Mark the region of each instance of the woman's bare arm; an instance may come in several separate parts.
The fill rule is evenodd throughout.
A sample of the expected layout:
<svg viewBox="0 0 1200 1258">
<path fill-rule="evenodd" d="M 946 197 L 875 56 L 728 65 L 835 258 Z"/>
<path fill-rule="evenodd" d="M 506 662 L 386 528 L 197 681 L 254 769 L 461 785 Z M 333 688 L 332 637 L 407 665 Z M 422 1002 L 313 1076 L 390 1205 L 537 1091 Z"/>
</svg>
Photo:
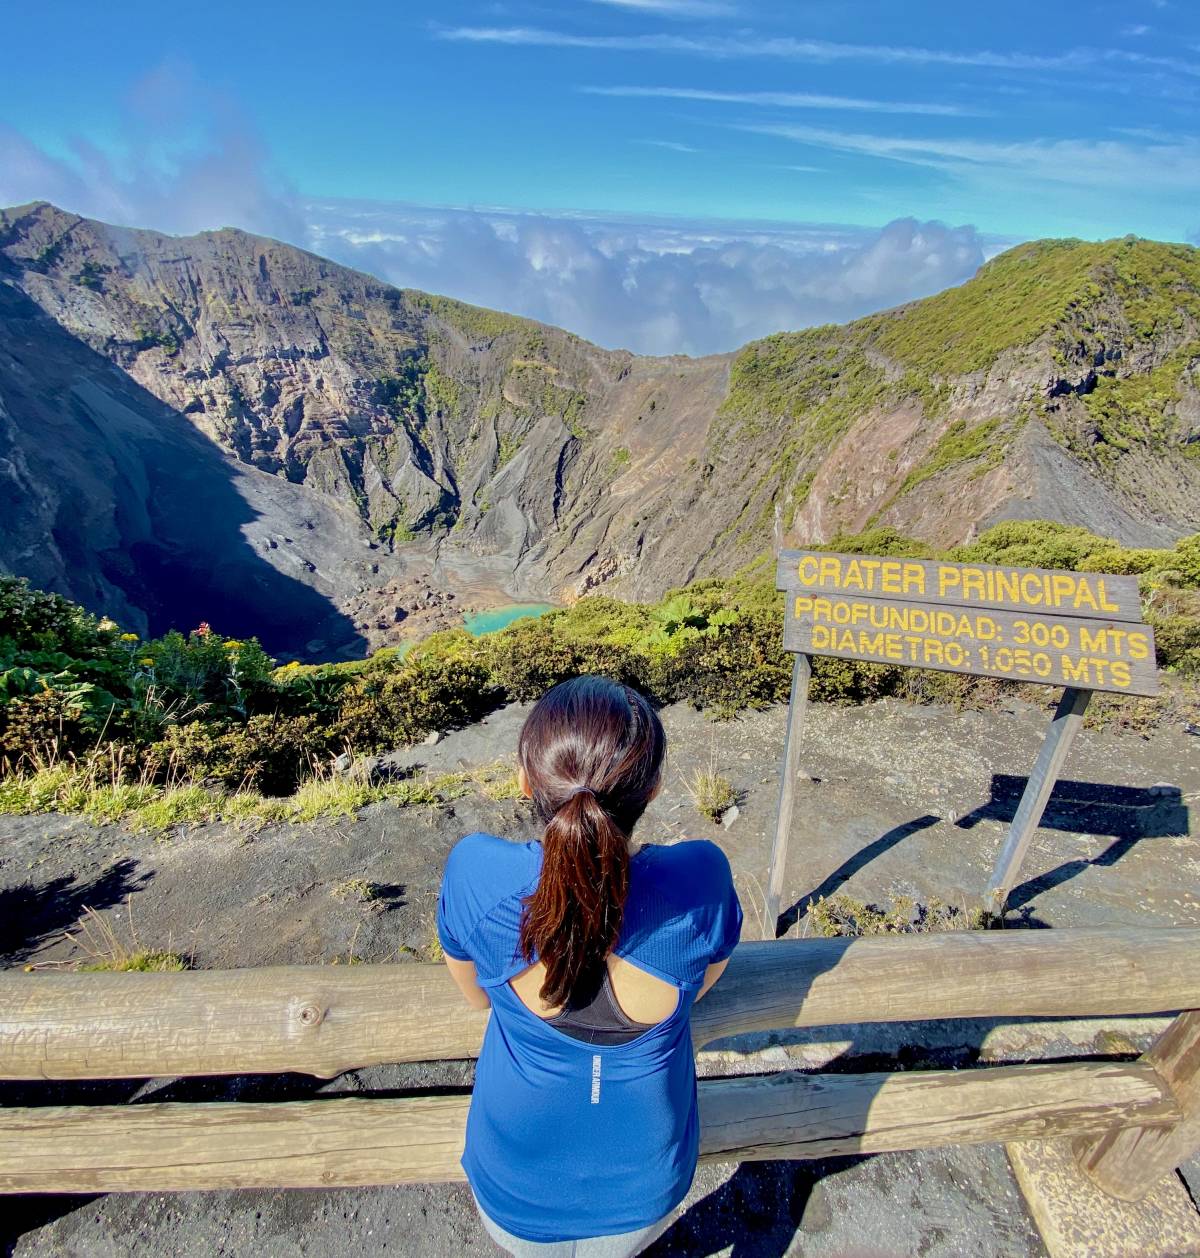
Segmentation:
<svg viewBox="0 0 1200 1258">
<path fill-rule="evenodd" d="M 446 955 L 444 959 L 452 977 L 462 992 L 468 1004 L 473 1008 L 481 1010 L 489 1009 L 491 1004 L 487 991 L 478 984 L 474 962 L 459 960 Z"/>
<path fill-rule="evenodd" d="M 728 957 L 727 959 L 709 965 L 706 970 L 702 985 L 694 1000 L 699 1001 L 718 980 L 728 965 Z"/>
</svg>

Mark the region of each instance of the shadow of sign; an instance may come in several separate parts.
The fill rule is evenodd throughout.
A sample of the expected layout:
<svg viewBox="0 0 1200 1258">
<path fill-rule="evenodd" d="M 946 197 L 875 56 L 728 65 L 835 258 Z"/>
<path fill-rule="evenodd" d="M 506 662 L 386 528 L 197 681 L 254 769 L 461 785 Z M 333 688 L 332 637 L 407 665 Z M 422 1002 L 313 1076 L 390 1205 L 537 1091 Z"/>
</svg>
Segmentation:
<svg viewBox="0 0 1200 1258">
<path fill-rule="evenodd" d="M 799 897 L 778 919 L 777 936 L 784 934 L 807 913 L 808 905 L 833 894 L 856 873 L 875 859 L 913 834 L 937 824 L 942 818 L 933 814 L 925 814 L 893 828 L 858 851 L 812 889 Z"/>
<path fill-rule="evenodd" d="M 1040 821 L 1041 828 L 1122 838 L 1186 836 L 1189 832 L 1189 814 L 1179 787 L 1164 785 L 1141 788 L 1060 779 L 1055 785 Z M 983 820 L 1012 822 L 1028 779 L 1020 775 L 997 774 L 992 777 L 990 799 L 957 821 L 959 828 L 972 828 Z"/>
<path fill-rule="evenodd" d="M 1009 909 L 1020 909 L 1039 896 L 1094 867 L 1112 867 L 1141 840 L 1162 837 L 1186 837 L 1189 833 L 1189 811 L 1179 787 L 1165 784 L 1144 788 L 1124 787 L 1107 784 L 1061 780 L 1056 783 L 1039 825 L 1044 828 L 1117 839 L 1096 857 L 1074 859 L 1013 888 L 1007 899 Z M 956 822 L 960 828 L 971 828 L 984 819 L 1011 823 L 1027 780 L 1023 775 L 993 775 L 990 800 Z"/>
</svg>

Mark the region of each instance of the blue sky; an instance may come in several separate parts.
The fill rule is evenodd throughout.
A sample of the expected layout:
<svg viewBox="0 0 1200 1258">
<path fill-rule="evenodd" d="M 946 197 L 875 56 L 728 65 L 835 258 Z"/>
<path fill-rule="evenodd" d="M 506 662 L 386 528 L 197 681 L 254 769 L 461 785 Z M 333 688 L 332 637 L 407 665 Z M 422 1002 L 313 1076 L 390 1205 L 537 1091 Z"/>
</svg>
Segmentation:
<svg viewBox="0 0 1200 1258">
<path fill-rule="evenodd" d="M 446 0 L 438 5 L 221 2 L 171 6 L 127 0 L 117 7 L 49 0 L 6 13 L 6 44 L 31 54 L 7 59 L 0 89 L 0 200 L 65 197 L 69 208 L 177 231 L 233 223 L 313 245 L 391 277 L 483 301 L 514 289 L 511 265 L 489 276 L 488 247 L 521 251 L 521 302 L 538 317 L 573 315 L 578 330 L 614 339 L 595 304 L 647 281 L 711 289 L 712 266 L 667 277 L 662 260 L 712 262 L 761 291 L 778 251 L 810 268 L 786 281 L 793 303 L 765 301 L 772 318 L 846 317 L 962 278 L 1004 242 L 1043 235 L 1194 237 L 1200 228 L 1200 17 L 1194 0 L 978 5 L 889 0 L 781 3 L 776 0 Z M 891 269 L 883 286 L 837 271 L 843 296 L 822 305 L 812 294 L 831 283 L 830 255 L 854 268 L 894 221 L 916 221 L 908 239 L 909 283 Z M 659 290 L 639 348 L 708 350 L 758 327 L 739 315 L 707 329 L 668 328 L 669 303 Z M 563 297 L 572 273 L 609 264 L 622 255 L 609 285 Z M 538 275 L 558 286 L 559 300 L 538 291 Z M 477 276 L 462 264 L 471 231 Z"/>
</svg>

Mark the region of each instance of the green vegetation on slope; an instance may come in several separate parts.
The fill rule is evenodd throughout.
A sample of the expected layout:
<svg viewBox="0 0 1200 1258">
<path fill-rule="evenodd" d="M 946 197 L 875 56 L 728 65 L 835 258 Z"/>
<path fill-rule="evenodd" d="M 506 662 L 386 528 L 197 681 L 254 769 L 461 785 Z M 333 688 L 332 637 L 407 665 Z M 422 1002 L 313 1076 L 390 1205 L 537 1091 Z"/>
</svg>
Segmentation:
<svg viewBox="0 0 1200 1258">
<path fill-rule="evenodd" d="M 1002 438 L 1000 430 L 1003 420 L 991 419 L 969 428 L 965 420 L 955 420 L 934 446 L 925 459 L 907 474 L 898 491 L 897 496 L 907 493 L 920 484 L 948 468 L 969 462 L 979 462 L 976 471 L 979 475 L 999 464 L 1008 445 Z"/>
<path fill-rule="evenodd" d="M 542 325 L 525 318 L 476 306 L 439 295 L 429 294 L 416 290 L 405 290 L 405 296 L 414 307 L 431 312 L 470 339 L 481 342 L 489 342 L 511 333 L 540 337 L 544 331 Z"/>
<path fill-rule="evenodd" d="M 1082 315 L 1082 331 L 1091 331 L 1096 314 L 1087 314 L 1109 287 L 1119 299 L 1134 333 L 1144 339 L 1181 325 L 1181 309 L 1200 317 L 1200 251 L 1184 246 L 1128 238 L 1095 243 L 1075 240 L 1050 240 L 1021 245 L 989 261 L 972 280 L 894 312 L 870 317 L 851 327 L 864 326 L 874 346 L 899 362 L 929 375 L 949 376 L 987 369 L 1004 350 L 1027 346 L 1071 316 Z"/>
<path fill-rule="evenodd" d="M 133 816 L 138 826 L 158 830 L 190 820 L 281 820 L 310 818 L 384 799 L 402 803 L 430 802 L 463 783 L 411 781 L 385 783 L 331 778 L 328 767 L 337 755 L 384 750 L 477 720 L 502 703 L 534 699 L 559 680 L 597 672 L 633 685 L 660 703 L 684 700 L 722 715 L 779 702 L 788 696 L 792 660 L 782 649 L 782 597 L 774 588 L 772 565 L 764 560 L 734 578 L 700 580 L 649 605 L 596 596 L 480 639 L 460 629 L 436 634 L 402 657 L 392 648 L 351 664 L 273 667 L 256 642 L 225 639 L 206 626 L 147 642 L 13 577 L 0 578 L 0 756 L 8 770 L 0 780 L 0 811 L 79 810 L 98 822 Z M 1186 677 L 1200 675 L 1200 534 L 1169 550 L 1129 549 L 1078 528 L 1024 520 L 998 525 L 948 557 L 968 561 L 1139 574 L 1147 620 L 1155 627 L 1160 664 Z M 894 694 L 962 702 L 973 693 L 997 692 L 998 683 L 822 657 L 816 661 L 812 694 L 818 701 L 857 702 Z M 836 537 L 828 547 L 867 553 L 929 555 L 930 549 L 886 528 L 855 537 Z M 1124 713 L 1163 711 L 1160 701 L 1117 698 L 1111 704 Z"/>
<path fill-rule="evenodd" d="M 1200 387 L 1200 340 L 1191 340 L 1178 348 L 1161 363 L 1148 372 L 1121 377 L 1107 376 L 1099 379 L 1094 390 L 1085 396 L 1084 403 L 1097 431 L 1099 441 L 1112 452 L 1124 451 L 1139 443 L 1160 449 L 1166 442 L 1178 440 L 1178 430 L 1171 411 L 1181 397 L 1185 381 L 1190 377 L 1194 387 Z M 1182 447 L 1194 457 L 1200 457 L 1200 442 Z"/>
<path fill-rule="evenodd" d="M 822 450 L 833 444 L 853 422 L 890 392 L 883 371 L 870 363 L 864 355 L 860 339 L 853 336 L 854 326 L 827 325 L 797 333 L 779 333 L 745 347 L 732 364 L 728 394 L 721 408 L 721 438 L 750 438 L 784 420 L 795 421 L 797 439 L 806 451 Z"/>
</svg>

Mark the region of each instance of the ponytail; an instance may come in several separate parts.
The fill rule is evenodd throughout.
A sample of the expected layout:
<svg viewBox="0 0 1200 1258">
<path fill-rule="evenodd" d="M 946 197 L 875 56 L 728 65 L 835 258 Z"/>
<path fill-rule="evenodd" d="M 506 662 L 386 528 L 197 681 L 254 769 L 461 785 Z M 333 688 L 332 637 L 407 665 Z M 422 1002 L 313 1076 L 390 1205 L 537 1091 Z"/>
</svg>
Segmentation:
<svg viewBox="0 0 1200 1258">
<path fill-rule="evenodd" d="M 549 1006 L 565 1005 L 579 983 L 595 975 L 618 940 L 629 881 L 629 835 L 655 792 L 665 751 L 665 736 L 659 719 L 644 697 L 631 689 L 600 677 L 582 677 L 556 686 L 537 703 L 522 729 L 517 753 L 544 824 L 542 868 L 537 888 L 523 903 L 519 948 L 527 961 L 539 958 L 547 972 L 539 997 Z"/>
</svg>

